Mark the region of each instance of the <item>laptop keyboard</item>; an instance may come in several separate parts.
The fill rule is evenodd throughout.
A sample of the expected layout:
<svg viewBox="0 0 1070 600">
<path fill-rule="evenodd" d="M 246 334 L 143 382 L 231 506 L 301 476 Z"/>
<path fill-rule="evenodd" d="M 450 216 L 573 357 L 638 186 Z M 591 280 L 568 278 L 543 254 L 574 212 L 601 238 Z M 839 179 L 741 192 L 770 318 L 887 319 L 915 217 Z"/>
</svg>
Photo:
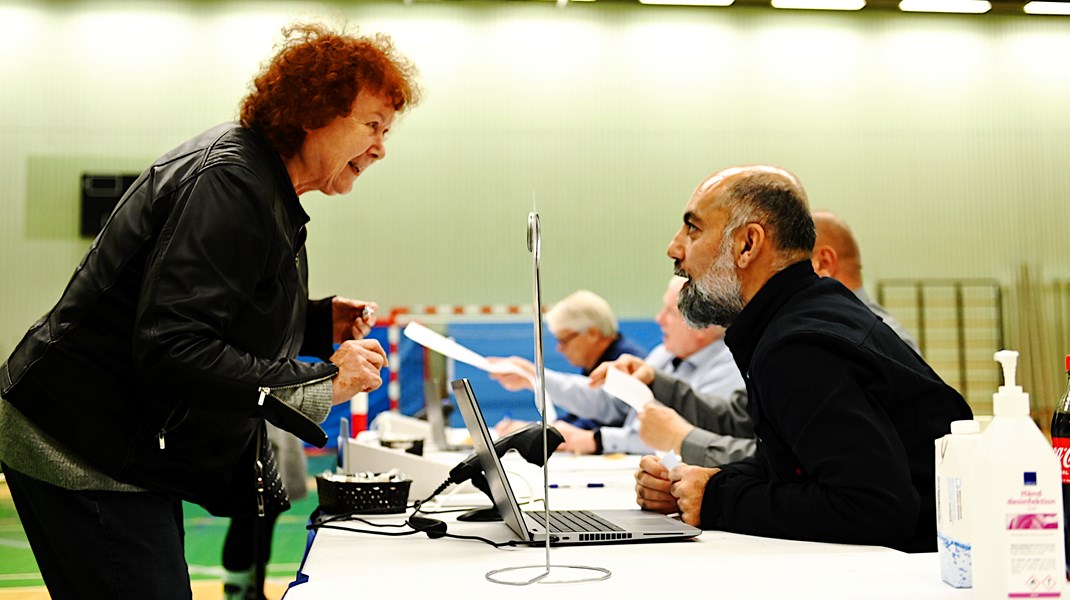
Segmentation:
<svg viewBox="0 0 1070 600">
<path fill-rule="evenodd" d="M 547 529 L 551 532 L 570 533 L 617 531 L 624 531 L 622 528 L 588 511 L 577 510 L 573 511 L 550 511 L 550 525 Z M 544 511 L 528 511 L 524 514 L 529 516 L 541 525 L 546 528 Z"/>
</svg>

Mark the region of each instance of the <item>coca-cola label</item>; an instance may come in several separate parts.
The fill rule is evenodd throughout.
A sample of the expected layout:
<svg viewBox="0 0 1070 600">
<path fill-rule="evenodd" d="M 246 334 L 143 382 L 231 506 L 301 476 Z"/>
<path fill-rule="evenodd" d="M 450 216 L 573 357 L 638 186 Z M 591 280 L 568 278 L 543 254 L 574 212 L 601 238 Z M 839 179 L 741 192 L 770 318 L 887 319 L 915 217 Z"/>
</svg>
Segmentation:
<svg viewBox="0 0 1070 600">
<path fill-rule="evenodd" d="M 1062 471 L 1062 482 L 1065 484 L 1070 484 L 1070 438 L 1064 437 L 1052 437 L 1052 444 L 1054 451 L 1059 460 Z"/>
</svg>

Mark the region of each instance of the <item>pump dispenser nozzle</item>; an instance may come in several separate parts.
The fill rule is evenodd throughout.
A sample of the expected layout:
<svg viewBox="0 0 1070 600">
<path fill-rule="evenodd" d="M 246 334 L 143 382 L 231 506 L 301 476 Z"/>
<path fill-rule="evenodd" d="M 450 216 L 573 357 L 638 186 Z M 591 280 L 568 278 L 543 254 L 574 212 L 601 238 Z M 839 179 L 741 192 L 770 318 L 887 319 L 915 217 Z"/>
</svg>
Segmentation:
<svg viewBox="0 0 1070 600">
<path fill-rule="evenodd" d="M 1029 415 L 1029 403 L 1028 394 L 1024 393 L 1023 388 L 1015 383 L 1017 361 L 1020 352 L 1010 350 L 1001 350 L 994 353 L 994 359 L 1001 364 L 1003 370 L 1004 382 L 993 396 L 993 411 L 995 415 Z"/>
<path fill-rule="evenodd" d="M 1016 388 L 1020 390 L 1020 386 L 1015 385 L 1016 369 L 1019 352 L 1011 350 L 1001 350 L 994 353 L 994 359 L 1001 364 L 1003 370 L 1004 380 L 1004 384 L 999 388 L 1002 390 Z"/>
</svg>

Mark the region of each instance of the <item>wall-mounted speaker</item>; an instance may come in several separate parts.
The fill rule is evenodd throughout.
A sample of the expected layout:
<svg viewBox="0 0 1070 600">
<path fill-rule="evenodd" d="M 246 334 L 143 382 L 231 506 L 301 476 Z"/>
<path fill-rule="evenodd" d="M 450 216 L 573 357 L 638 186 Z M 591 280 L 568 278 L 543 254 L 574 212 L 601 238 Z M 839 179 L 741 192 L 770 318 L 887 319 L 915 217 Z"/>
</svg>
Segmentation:
<svg viewBox="0 0 1070 600">
<path fill-rule="evenodd" d="M 84 173 L 82 179 L 80 234 L 87 237 L 95 237 L 100 231 L 122 196 L 137 178 L 138 174 L 94 174 Z"/>
</svg>

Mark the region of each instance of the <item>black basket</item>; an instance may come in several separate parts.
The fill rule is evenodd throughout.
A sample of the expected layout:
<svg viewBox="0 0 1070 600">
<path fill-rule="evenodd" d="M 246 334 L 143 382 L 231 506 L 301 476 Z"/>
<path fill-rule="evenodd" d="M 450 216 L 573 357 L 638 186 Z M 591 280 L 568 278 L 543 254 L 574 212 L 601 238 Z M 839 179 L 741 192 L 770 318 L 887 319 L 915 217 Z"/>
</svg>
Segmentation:
<svg viewBox="0 0 1070 600">
<path fill-rule="evenodd" d="M 370 514 L 381 514 L 404 513 L 412 480 L 386 482 L 358 482 L 332 481 L 320 476 L 316 476 L 319 505 L 322 511 L 331 514 L 355 513 Z"/>
</svg>

